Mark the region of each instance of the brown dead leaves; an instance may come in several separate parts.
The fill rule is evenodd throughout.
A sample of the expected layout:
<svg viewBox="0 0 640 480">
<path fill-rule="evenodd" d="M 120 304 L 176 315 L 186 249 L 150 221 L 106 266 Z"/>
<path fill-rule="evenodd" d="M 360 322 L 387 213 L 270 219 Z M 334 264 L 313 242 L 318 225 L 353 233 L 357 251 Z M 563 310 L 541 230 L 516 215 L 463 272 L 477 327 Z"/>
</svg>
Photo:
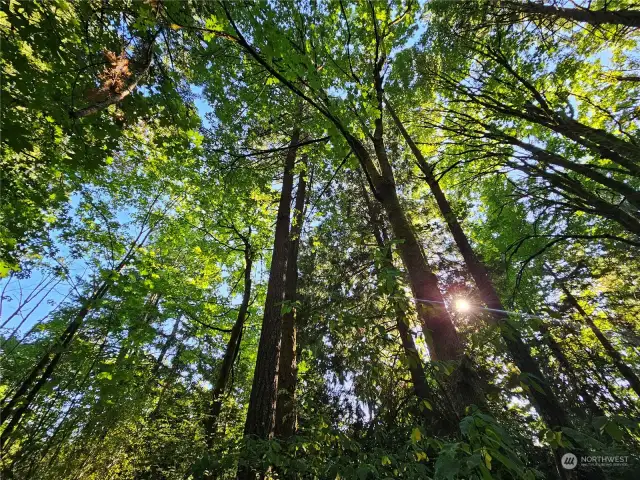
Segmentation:
<svg viewBox="0 0 640 480">
<path fill-rule="evenodd" d="M 107 64 L 103 70 L 98 76 L 100 83 L 99 88 L 93 88 L 88 91 L 87 96 L 90 101 L 102 101 L 112 96 L 120 93 L 127 87 L 129 80 L 133 73 L 130 69 L 130 60 L 124 50 L 118 55 L 112 51 L 104 50 L 103 55 Z"/>
</svg>

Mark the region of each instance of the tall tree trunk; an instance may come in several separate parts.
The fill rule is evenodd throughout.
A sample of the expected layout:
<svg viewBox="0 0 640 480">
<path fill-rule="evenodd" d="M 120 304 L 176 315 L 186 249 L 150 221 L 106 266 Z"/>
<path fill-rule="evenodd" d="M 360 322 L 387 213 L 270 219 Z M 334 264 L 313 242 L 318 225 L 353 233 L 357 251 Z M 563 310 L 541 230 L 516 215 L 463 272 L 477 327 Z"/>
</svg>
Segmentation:
<svg viewBox="0 0 640 480">
<path fill-rule="evenodd" d="M 242 300 L 238 312 L 238 314 L 230 335 L 218 374 L 212 394 L 212 400 L 209 411 L 209 415 L 205 422 L 205 431 L 207 446 L 209 449 L 213 448 L 213 444 L 215 437 L 218 418 L 221 411 L 223 394 L 228 384 L 232 367 L 240 348 L 240 344 L 245 321 L 247 316 L 251 293 L 252 282 L 251 275 L 253 256 L 250 245 L 247 240 L 245 244 L 245 253 L 244 288 Z"/>
<path fill-rule="evenodd" d="M 275 230 L 275 236 L 262 325 L 253 380 L 244 432 L 246 436 L 253 436 L 265 440 L 271 438 L 274 431 L 275 415 L 278 385 L 278 367 L 279 363 L 282 319 L 282 306 L 284 297 L 287 244 L 289 236 L 291 201 L 293 182 L 293 173 L 300 133 L 300 129 L 296 127 L 293 132 L 288 152 L 285 159 L 284 172 Z M 252 477 L 252 469 L 242 467 L 238 472 L 238 479 L 247 479 Z"/>
<path fill-rule="evenodd" d="M 612 24 L 640 28 L 640 10 L 604 10 L 606 9 L 593 10 L 586 8 L 572 8 L 560 7 L 552 5 L 545 5 L 541 2 L 536 1 L 514 2 L 498 2 L 492 0 L 492 3 L 496 3 L 501 7 L 511 10 L 528 14 L 554 17 L 594 25 Z"/>
<path fill-rule="evenodd" d="M 554 272 L 550 270 L 557 284 L 561 289 L 570 305 L 580 314 L 601 344 L 609 357 L 613 360 L 613 363 L 627 381 L 636 394 L 640 396 L 640 379 L 637 375 L 624 361 L 622 357 L 609 340 L 595 324 L 591 316 L 587 314 L 578 301 L 563 282 L 557 276 Z"/>
<path fill-rule="evenodd" d="M 281 349 L 279 367 L 279 384 L 276 410 L 275 435 L 286 440 L 295 433 L 297 420 L 295 410 L 295 392 L 297 383 L 296 338 L 297 334 L 296 319 L 296 308 L 298 276 L 298 255 L 303 223 L 306 198 L 306 183 L 305 179 L 306 171 L 301 171 L 299 177 L 296 198 L 293 224 L 290 231 L 287 255 L 286 277 L 284 298 L 286 311 L 282 317 L 282 326 Z M 307 163 L 305 158 L 302 163 Z"/>
<path fill-rule="evenodd" d="M 457 366 L 447 382 L 450 386 L 455 404 L 451 406 L 459 413 L 463 414 L 465 407 L 471 404 L 483 404 L 484 400 L 478 378 L 464 352 L 463 346 L 444 304 L 444 300 L 439 290 L 437 278 L 433 273 L 427 263 L 420 244 L 400 204 L 395 187 L 392 168 L 387 159 L 382 136 L 382 118 L 377 118 L 374 146 L 382 174 L 378 170 L 364 144 L 352 134 L 346 126 L 330 111 L 310 97 L 284 76 L 266 60 L 259 53 L 253 46 L 249 44 L 233 19 L 228 4 L 223 2 L 223 7 L 225 14 L 237 36 L 230 39 L 235 42 L 284 85 L 300 98 L 312 106 L 335 125 L 358 159 L 376 199 L 380 201 L 391 225 L 394 237 L 399 243 L 398 249 L 408 274 L 410 283 L 416 302 L 419 317 L 432 359 L 453 361 Z M 384 64 L 384 56 L 375 65 L 376 87 L 379 100 L 382 94 L 382 86 L 380 70 Z M 256 423 L 251 416 L 251 424 Z M 264 414 L 269 410 L 265 407 Z"/>
<path fill-rule="evenodd" d="M 429 267 L 418 239 L 399 201 L 393 180 L 384 179 L 376 184 L 375 188 L 393 232 L 394 240 L 398 241 L 397 248 L 407 271 L 423 333 L 430 352 L 431 359 L 435 361 L 454 361 L 456 367 L 446 383 L 449 387 L 454 410 L 460 415 L 464 415 L 465 408 L 471 404 L 483 405 L 484 401 L 478 379 L 471 367 L 469 359 L 465 356 L 462 342 L 446 309 L 444 299 L 439 289 L 438 280 Z"/>
</svg>

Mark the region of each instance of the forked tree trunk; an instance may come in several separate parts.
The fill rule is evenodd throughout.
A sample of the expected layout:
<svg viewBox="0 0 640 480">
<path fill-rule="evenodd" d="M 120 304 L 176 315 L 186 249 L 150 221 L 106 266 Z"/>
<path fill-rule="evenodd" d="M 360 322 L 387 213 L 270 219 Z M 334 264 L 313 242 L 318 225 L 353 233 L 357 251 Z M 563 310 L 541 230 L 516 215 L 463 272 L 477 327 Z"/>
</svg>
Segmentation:
<svg viewBox="0 0 640 480">
<path fill-rule="evenodd" d="M 381 130 L 382 118 L 377 119 L 375 141 L 376 154 L 382 174 L 378 170 L 364 144 L 351 133 L 338 117 L 310 97 L 284 76 L 257 51 L 246 39 L 233 19 L 228 5 L 222 4 L 225 14 L 237 36 L 230 38 L 284 85 L 302 100 L 308 103 L 335 125 L 358 159 L 376 199 L 381 202 L 392 228 L 394 239 L 400 243 L 398 249 L 408 274 L 411 287 L 416 300 L 419 319 L 430 349 L 432 359 L 450 361 L 455 365 L 448 382 L 452 398 L 455 403 L 452 407 L 458 414 L 463 414 L 467 405 L 474 404 L 483 404 L 484 400 L 478 377 L 464 353 L 464 349 L 444 304 L 443 298 L 438 288 L 437 278 L 428 266 L 417 238 L 410 225 L 398 200 L 392 169 L 387 159 Z M 384 56 L 376 65 L 376 88 L 379 98 L 383 89 L 379 71 L 384 63 Z M 266 407 L 263 413 L 268 413 Z M 255 423 L 252 417 L 250 423 Z"/>
<path fill-rule="evenodd" d="M 282 309 L 284 296 L 287 247 L 289 236 L 291 201 L 293 184 L 293 173 L 300 133 L 300 129 L 296 127 L 293 132 L 288 152 L 285 159 L 284 172 L 275 230 L 274 244 L 264 309 L 264 313 L 253 380 L 244 432 L 245 436 L 253 436 L 263 440 L 270 439 L 274 432 L 275 414 L 276 408 L 282 320 Z M 242 467 L 238 469 L 237 479 L 252 479 L 252 468 Z"/>
<path fill-rule="evenodd" d="M 296 308 L 298 277 L 298 255 L 303 223 L 306 198 L 306 183 L 305 179 L 306 171 L 301 171 L 299 177 L 296 198 L 293 224 L 290 231 L 288 248 L 284 299 L 285 303 L 285 312 L 282 317 L 282 326 L 281 349 L 279 365 L 279 383 L 276 410 L 275 435 L 280 438 L 287 439 L 295 433 L 297 421 L 295 410 L 295 393 L 297 382 L 297 360 L 296 355 L 297 343 Z M 302 163 L 307 163 L 305 158 Z"/>
</svg>

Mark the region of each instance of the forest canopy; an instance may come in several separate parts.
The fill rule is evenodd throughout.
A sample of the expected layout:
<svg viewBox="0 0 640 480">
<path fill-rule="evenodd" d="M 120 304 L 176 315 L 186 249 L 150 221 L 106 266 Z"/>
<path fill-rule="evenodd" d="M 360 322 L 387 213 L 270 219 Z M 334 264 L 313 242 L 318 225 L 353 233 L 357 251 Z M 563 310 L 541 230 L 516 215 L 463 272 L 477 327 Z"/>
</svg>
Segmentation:
<svg viewBox="0 0 640 480">
<path fill-rule="evenodd" d="M 19 480 L 406 479 L 638 479 L 640 456 L 640 4 L 630 0 L 6 0 L 0 5 L 1 63 L 0 258 L 0 477 Z"/>
</svg>

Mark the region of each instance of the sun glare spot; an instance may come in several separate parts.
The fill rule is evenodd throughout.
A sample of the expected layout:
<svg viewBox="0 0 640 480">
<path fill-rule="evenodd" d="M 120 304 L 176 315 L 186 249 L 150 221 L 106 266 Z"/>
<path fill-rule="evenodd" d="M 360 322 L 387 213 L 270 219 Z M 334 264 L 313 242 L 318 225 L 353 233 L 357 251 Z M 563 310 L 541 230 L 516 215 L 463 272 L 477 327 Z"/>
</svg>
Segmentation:
<svg viewBox="0 0 640 480">
<path fill-rule="evenodd" d="M 460 298 L 455 301 L 455 306 L 457 311 L 463 313 L 469 312 L 471 309 L 471 305 L 468 300 L 467 300 L 463 298 Z"/>
</svg>

